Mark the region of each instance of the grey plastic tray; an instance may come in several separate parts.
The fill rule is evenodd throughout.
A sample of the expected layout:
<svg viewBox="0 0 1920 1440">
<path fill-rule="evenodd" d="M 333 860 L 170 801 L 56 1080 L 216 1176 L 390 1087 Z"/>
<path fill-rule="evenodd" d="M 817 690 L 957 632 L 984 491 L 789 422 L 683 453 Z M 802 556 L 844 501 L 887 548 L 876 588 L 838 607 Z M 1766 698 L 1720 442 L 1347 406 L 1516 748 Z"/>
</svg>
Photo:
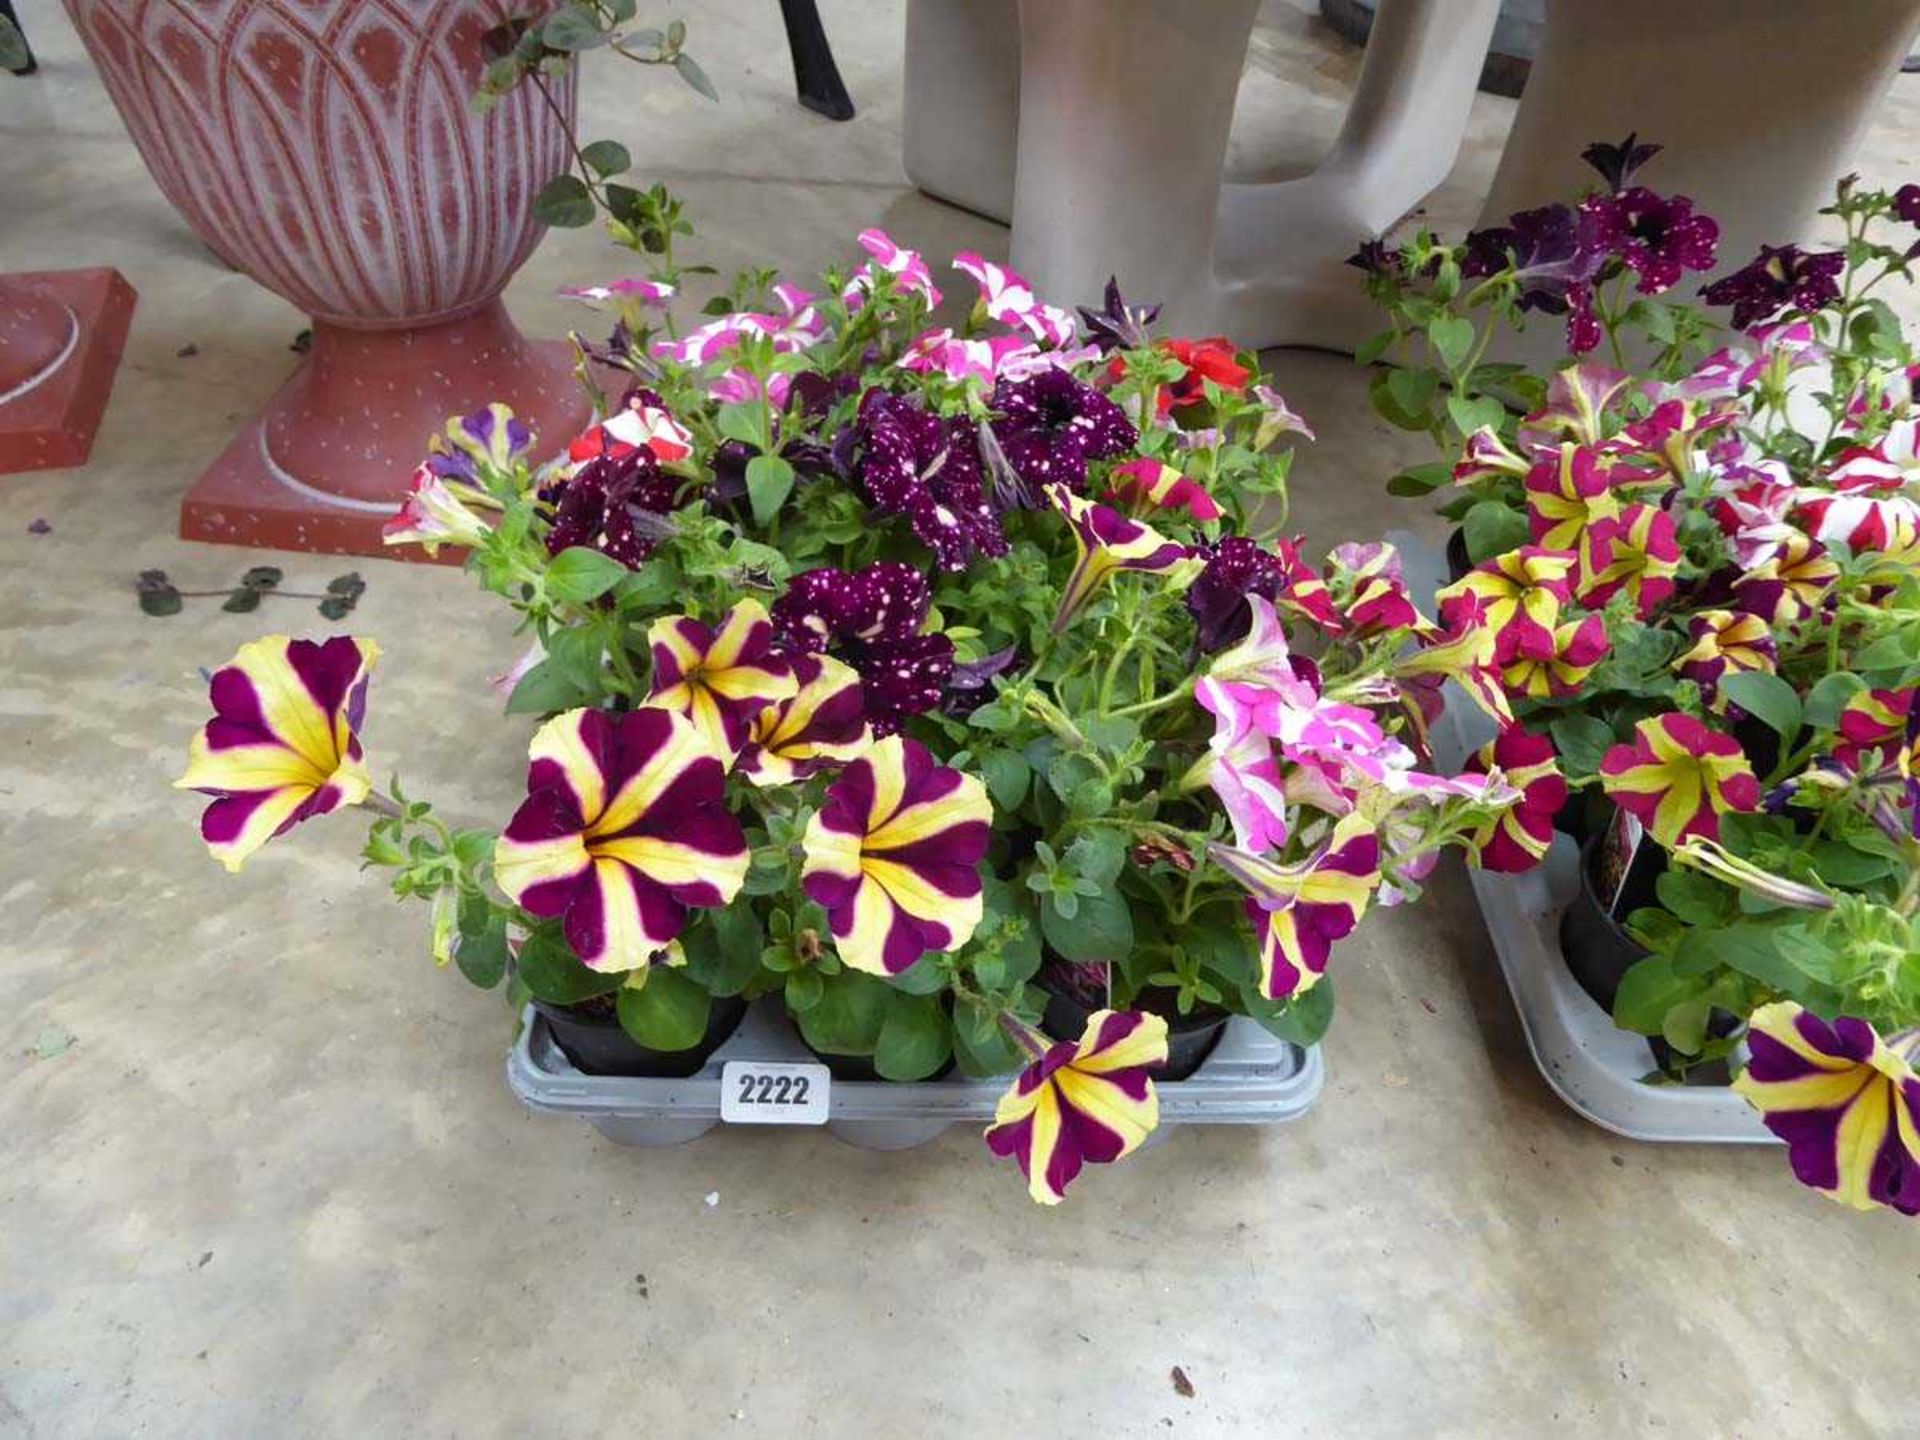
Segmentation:
<svg viewBox="0 0 1920 1440">
<path fill-rule="evenodd" d="M 1546 1082 L 1567 1105 L 1593 1123 L 1631 1139 L 1656 1142 L 1777 1143 L 1748 1104 L 1726 1086 L 1686 1086 L 1646 1081 L 1655 1068 L 1645 1037 L 1617 1029 L 1610 1016 L 1581 989 L 1562 958 L 1558 937 L 1560 916 L 1578 889 L 1578 852 L 1569 836 L 1557 835 L 1543 865 L 1519 876 L 1469 870 L 1471 882 L 1506 983 L 1515 1001 L 1531 1053 Z M 1494 735 L 1492 721 L 1450 686 L 1446 710 L 1431 736 L 1438 764 L 1449 772 Z M 1415 596 L 1430 597 L 1445 581 L 1442 553 L 1403 531 L 1387 537 L 1400 549 L 1407 586 Z"/>
<path fill-rule="evenodd" d="M 506 1065 L 509 1088 L 532 1110 L 581 1116 L 608 1138 L 623 1145 L 660 1146 L 691 1141 L 721 1122 L 721 1072 L 728 1060 L 814 1061 L 791 1029 L 777 1000 L 753 1003 L 738 1029 L 694 1076 L 678 1079 L 587 1075 L 575 1070 L 553 1040 L 544 1020 L 529 1006 Z M 1255 1023 L 1238 1017 L 1231 1020 L 1213 1052 L 1189 1080 L 1158 1084 L 1161 1132 L 1182 1124 L 1277 1124 L 1297 1118 L 1311 1107 L 1324 1087 L 1325 1069 L 1319 1046 L 1306 1049 L 1277 1039 Z M 987 1123 L 1010 1079 L 972 1080 L 956 1075 L 940 1080 L 908 1083 L 831 1081 L 827 1129 L 844 1141 L 872 1149 L 903 1149 L 929 1141 L 957 1122 Z"/>
</svg>

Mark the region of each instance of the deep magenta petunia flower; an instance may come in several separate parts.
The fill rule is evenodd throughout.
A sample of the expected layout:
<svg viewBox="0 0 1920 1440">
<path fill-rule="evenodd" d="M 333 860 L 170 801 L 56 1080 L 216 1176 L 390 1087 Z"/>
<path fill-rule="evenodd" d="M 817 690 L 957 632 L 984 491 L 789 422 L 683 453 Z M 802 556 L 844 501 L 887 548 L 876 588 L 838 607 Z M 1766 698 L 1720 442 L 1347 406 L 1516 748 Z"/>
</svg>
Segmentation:
<svg viewBox="0 0 1920 1440">
<path fill-rule="evenodd" d="M 577 545 L 596 549 L 632 569 L 641 566 L 667 532 L 667 517 L 675 508 L 682 479 L 661 470 L 651 450 L 637 448 L 618 455 L 608 455 L 585 462 L 573 474 L 544 489 L 540 497 L 554 506 L 546 546 L 552 555 Z"/>
<path fill-rule="evenodd" d="M 1760 785 L 1738 741 L 1681 712 L 1671 712 L 1637 722 L 1633 745 L 1615 745 L 1606 752 L 1599 769 L 1603 788 L 1619 807 L 1637 817 L 1658 842 L 1670 849 L 1694 835 L 1717 841 L 1722 813 L 1756 811 L 1761 799 Z"/>
<path fill-rule="evenodd" d="M 1015 1157 L 1028 1180 L 1030 1196 L 1040 1204 L 1058 1204 L 1085 1163 L 1111 1164 L 1137 1149 L 1158 1123 L 1157 1095 L 1150 1071 L 1168 1058 L 1166 1020 L 1151 1014 L 1102 1010 L 1091 1015 L 1080 1040 L 1054 1043 L 1021 1072 L 997 1106 L 994 1122 L 984 1136 L 994 1155 Z"/>
<path fill-rule="evenodd" d="M 770 613 L 777 637 L 790 649 L 810 654 L 834 653 L 854 667 L 861 675 L 866 716 L 880 736 L 894 732 L 905 717 L 926 712 L 938 705 L 954 673 L 954 646 L 946 635 L 920 633 L 931 607 L 931 592 L 924 575 L 902 562 L 880 562 L 853 573 L 828 566 L 796 575 Z"/>
<path fill-rule="evenodd" d="M 1569 788 L 1559 768 L 1552 738 L 1513 726 L 1506 729 L 1468 761 L 1466 769 L 1484 774 L 1499 773 L 1520 795 L 1519 801 L 1486 821 L 1469 839 L 1468 860 L 1476 867 L 1499 873 L 1517 873 L 1531 869 L 1545 856 L 1553 838 L 1555 817 L 1568 798 Z"/>
<path fill-rule="evenodd" d="M 1723 712 L 1728 704 L 1719 693 L 1719 684 L 1727 674 L 1755 671 L 1774 672 L 1777 653 L 1770 626 L 1764 618 L 1747 612 L 1717 609 L 1698 612 L 1688 620 L 1688 633 L 1693 645 L 1674 662 L 1674 668 L 1684 677 L 1698 684 L 1712 709 Z"/>
<path fill-rule="evenodd" d="M 1196 621 L 1198 646 L 1205 654 L 1236 642 L 1246 635 L 1253 618 L 1248 597 L 1259 596 L 1330 631 L 1340 631 L 1344 624 L 1324 580 L 1300 554 L 1297 541 L 1277 536 L 1270 551 L 1248 537 L 1227 536 L 1210 549 L 1201 548 L 1206 562 L 1185 593 L 1185 604 Z"/>
<path fill-rule="evenodd" d="M 1572 573 L 1579 557 L 1572 551 L 1526 545 L 1487 561 L 1436 594 L 1443 622 L 1451 626 L 1471 623 L 1483 626 L 1495 635 L 1494 661 L 1502 664 L 1517 658 L 1546 659 L 1556 652 L 1554 633 L 1562 607 L 1572 600 Z"/>
<path fill-rule="evenodd" d="M 563 919 L 566 940 L 584 965 L 603 971 L 639 970 L 680 935 L 690 908 L 725 906 L 740 890 L 751 859 L 742 828 L 724 805 L 727 758 L 714 751 L 691 721 L 667 709 L 641 708 L 619 716 L 590 708 L 567 712 L 541 725 L 529 745 L 528 797 L 501 834 L 494 856 L 494 880 L 509 897 L 535 917 Z"/>
<path fill-rule="evenodd" d="M 1603 616 L 1591 613 L 1580 619 L 1563 622 L 1554 629 L 1550 651 L 1543 654 L 1516 654 L 1501 669 L 1501 682 L 1509 694 L 1537 700 L 1567 696 L 1575 692 L 1611 649 Z"/>
<path fill-rule="evenodd" d="M 381 652 L 372 640 L 338 636 L 321 643 L 269 635 L 242 646 L 231 661 L 213 674 L 209 692 L 215 715 L 193 739 L 187 771 L 173 784 L 217 797 L 202 814 L 201 833 L 211 853 L 233 872 L 267 841 L 305 820 L 363 800 L 372 788 L 358 737 L 370 671 Z"/>
<path fill-rule="evenodd" d="M 981 780 L 937 763 L 925 747 L 906 737 L 892 735 L 846 766 L 828 789 L 824 803 L 808 823 L 803 842 L 803 885 L 809 897 L 825 908 L 840 957 L 853 968 L 879 975 L 900 975 L 928 952 L 953 951 L 972 935 L 983 915 L 983 887 L 977 868 L 988 843 L 992 809 Z"/>
<path fill-rule="evenodd" d="M 1797 1179 L 1840 1203 L 1861 1211 L 1883 1206 L 1907 1215 L 1920 1214 L 1920 1083 L 1907 1056 L 1891 1048 L 1865 1020 L 1843 1016 L 1828 1022 L 1792 1002 L 1766 1004 L 1751 1015 L 1747 1036 L 1751 1059 L 1732 1087 L 1759 1112 L 1768 1129 L 1787 1143 L 1789 1162 Z"/>
<path fill-rule="evenodd" d="M 994 434 L 1007 461 L 1023 483 L 1030 508 L 1040 508 L 1046 485 L 1060 483 L 1077 492 L 1086 482 L 1088 462 L 1120 456 L 1134 447 L 1139 435 L 1117 403 L 1060 368 L 1051 367 L 1021 379 L 1003 379 L 995 386 L 990 404 L 1003 417 L 993 422 Z"/>
</svg>

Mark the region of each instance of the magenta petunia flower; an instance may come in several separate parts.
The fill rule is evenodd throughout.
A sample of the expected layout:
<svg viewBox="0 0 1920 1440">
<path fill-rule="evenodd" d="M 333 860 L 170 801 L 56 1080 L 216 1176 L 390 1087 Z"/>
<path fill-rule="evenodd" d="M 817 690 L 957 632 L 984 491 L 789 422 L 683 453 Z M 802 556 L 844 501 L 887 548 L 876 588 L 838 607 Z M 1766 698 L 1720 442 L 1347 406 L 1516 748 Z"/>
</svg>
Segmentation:
<svg viewBox="0 0 1920 1440">
<path fill-rule="evenodd" d="M 1914 700 L 1914 690 L 1871 689 L 1854 693 L 1842 707 L 1836 728 L 1839 736 L 1833 755 L 1850 770 L 1859 771 L 1870 765 L 1886 766 L 1904 758 Z"/>
<path fill-rule="evenodd" d="M 1250 892 L 1245 907 L 1260 936 L 1260 986 L 1263 996 L 1280 1001 L 1312 989 L 1324 973 L 1333 943 L 1353 932 L 1380 882 L 1381 845 L 1372 823 L 1356 813 L 1340 818 L 1329 838 L 1301 863 L 1289 865 L 1218 843 L 1209 843 L 1208 856 Z"/>
<path fill-rule="evenodd" d="M 1046 485 L 1058 483 L 1078 492 L 1085 484 L 1089 462 L 1116 457 L 1132 449 L 1139 437 L 1136 429 L 1114 401 L 1063 370 L 1051 367 L 1020 380 L 1003 379 L 996 385 L 989 404 L 1003 418 L 993 421 L 993 431 L 1010 467 L 1025 485 L 1027 504 L 1039 509 Z"/>
<path fill-rule="evenodd" d="M 1509 694 L 1538 700 L 1564 697 L 1575 693 L 1611 648 L 1603 616 L 1590 614 L 1581 619 L 1563 622 L 1553 630 L 1550 652 L 1532 655 L 1518 654 L 1501 668 L 1501 681 Z"/>
<path fill-rule="evenodd" d="M 1062 484 L 1047 486 L 1048 501 L 1065 517 L 1076 539 L 1078 560 L 1064 588 L 1052 626 L 1054 634 L 1062 633 L 1107 578 L 1116 572 L 1165 573 L 1188 561 L 1190 548 L 1169 540 L 1149 527 L 1108 507 L 1081 497 Z"/>
<path fill-rule="evenodd" d="M 1681 554 L 1673 514 L 1652 505 L 1632 505 L 1623 509 L 1618 518 L 1600 523 L 1582 536 L 1578 599 L 1592 608 L 1602 608 L 1613 595 L 1624 591 L 1634 602 L 1636 615 L 1645 620 L 1674 593 Z"/>
<path fill-rule="evenodd" d="M 1920 1214 L 1920 1085 L 1907 1054 L 1892 1049 L 1865 1020 L 1843 1016 L 1828 1022 L 1792 1002 L 1780 1001 L 1759 1008 L 1750 1019 L 1746 1040 L 1752 1057 L 1732 1087 L 1759 1112 L 1768 1129 L 1787 1143 L 1789 1163 L 1800 1182 L 1851 1208 L 1861 1210 L 1884 1206 L 1907 1215 Z"/>
<path fill-rule="evenodd" d="M 1531 540 L 1536 545 L 1560 552 L 1579 549 L 1596 525 L 1618 518 L 1621 501 L 1612 484 L 1612 473 L 1605 456 L 1590 446 L 1562 442 L 1556 454 L 1535 464 L 1525 478 Z"/>
<path fill-rule="evenodd" d="M 1608 253 L 1592 218 L 1563 204 L 1554 204 L 1513 214 L 1506 225 L 1468 233 L 1460 271 L 1465 278 L 1478 279 L 1512 268 L 1518 309 L 1560 315 L 1590 304 L 1591 285 Z"/>
<path fill-rule="evenodd" d="M 1720 815 L 1733 811 L 1750 812 L 1759 807 L 1761 788 L 1738 741 L 1683 713 L 1671 712 L 1637 722 L 1633 745 L 1614 745 L 1603 757 L 1600 772 L 1603 788 L 1619 807 L 1636 816 L 1659 843 L 1671 849 L 1694 835 L 1717 841 Z"/>
<path fill-rule="evenodd" d="M 639 568 L 669 531 L 666 518 L 676 507 L 682 480 L 661 470 L 651 451 L 637 448 L 625 454 L 589 460 L 569 476 L 543 489 L 540 497 L 554 507 L 545 544 L 552 555 L 575 546 L 594 548 L 632 569 Z"/>
<path fill-rule="evenodd" d="M 1687 623 L 1692 646 L 1673 663 L 1680 675 L 1697 683 L 1713 709 L 1724 712 L 1728 703 L 1719 694 L 1719 684 L 1726 674 L 1757 671 L 1772 673 L 1776 665 L 1776 646 L 1767 620 L 1751 613 L 1722 609 L 1697 612 Z"/>
<path fill-rule="evenodd" d="M 1016 1157 L 1037 1203 L 1058 1204 L 1085 1163 L 1111 1164 L 1137 1149 L 1158 1123 L 1158 1106 L 1152 1071 L 1168 1057 L 1166 1020 L 1151 1014 L 1101 1010 L 1090 1016 L 1080 1040 L 1054 1043 L 1020 1073 L 997 1107 L 994 1123 L 984 1133 L 993 1154 Z"/>
<path fill-rule="evenodd" d="M 1358 634 L 1369 635 L 1399 629 L 1422 631 L 1431 625 L 1419 611 L 1406 588 L 1399 554 L 1395 546 L 1382 542 L 1348 543 L 1336 547 L 1329 556 L 1329 570 L 1336 592 L 1336 608 L 1343 609 L 1346 623 Z"/>
<path fill-rule="evenodd" d="M 842 293 L 842 299 L 850 309 L 858 309 L 873 289 L 877 272 L 890 275 L 901 292 L 919 297 L 929 308 L 938 306 L 942 297 L 921 254 L 901 246 L 885 231 L 875 227 L 862 231 L 857 237 L 858 243 L 871 257 L 849 281 Z"/>
<path fill-rule="evenodd" d="M 672 711 L 689 719 L 713 752 L 731 763 L 745 743 L 750 726 L 769 705 L 792 698 L 798 687 L 789 659 L 775 648 L 773 628 L 766 611 L 756 599 L 747 598 L 734 605 L 716 629 L 685 615 L 657 619 L 647 632 L 654 672 L 647 705 Z"/>
<path fill-rule="evenodd" d="M 1223 511 L 1203 486 L 1162 461 L 1147 457 L 1139 457 L 1116 465 L 1111 472 L 1112 489 L 1107 498 L 1119 504 L 1165 510 L 1185 510 L 1194 521 L 1204 523 L 1219 519 Z"/>
<path fill-rule="evenodd" d="M 269 635 L 243 645 L 230 662 L 214 673 L 209 687 L 214 716 L 193 739 L 187 771 L 173 784 L 216 797 L 202 815 L 201 833 L 211 853 L 233 872 L 264 843 L 305 820 L 363 800 L 372 788 L 358 737 L 370 671 L 381 652 L 372 640 L 338 636 L 321 643 Z"/>
<path fill-rule="evenodd" d="M 1519 801 L 1485 822 L 1469 839 L 1468 862 L 1480 868 L 1499 873 L 1517 873 L 1534 868 L 1546 854 L 1553 838 L 1555 817 L 1568 800 L 1569 788 L 1560 770 L 1552 738 L 1513 726 L 1504 730 L 1469 760 L 1467 769 L 1487 775 L 1497 773 L 1521 795 Z"/>
<path fill-rule="evenodd" d="M 643 708 L 619 716 L 589 708 L 567 712 L 541 725 L 529 745 L 528 797 L 501 834 L 494 855 L 494 880 L 509 897 L 536 918 L 563 918 L 566 940 L 583 964 L 601 971 L 641 969 L 681 933 L 689 908 L 725 906 L 741 890 L 751 857 L 740 825 L 724 806 L 727 758 L 715 753 L 691 721 L 667 709 Z"/>
<path fill-rule="evenodd" d="M 1777 625 L 1797 623 L 1811 615 L 1826 601 L 1840 573 L 1839 565 L 1819 542 L 1794 530 L 1757 564 L 1740 575 L 1733 585 L 1734 607 L 1758 614 Z"/>
<path fill-rule="evenodd" d="M 1000 521 L 986 497 L 976 426 L 970 418 L 936 416 L 910 400 L 876 388 L 868 391 L 861 403 L 854 434 L 859 451 L 854 475 L 879 512 L 908 516 L 915 535 L 933 551 L 940 566 L 949 571 L 962 571 L 974 555 L 999 556 L 1009 552 Z"/>
<path fill-rule="evenodd" d="M 866 715 L 879 735 L 893 734 L 905 717 L 929 711 L 939 704 L 954 673 L 954 643 L 945 635 L 920 633 L 931 608 L 931 593 L 924 575 L 902 562 L 881 562 L 852 573 L 827 566 L 794 576 L 785 595 L 772 606 L 771 617 L 778 639 L 791 650 L 810 654 L 834 653 L 860 672 Z"/>
<path fill-rule="evenodd" d="M 1578 558 L 1573 551 L 1526 546 L 1495 557 L 1436 594 L 1443 622 L 1454 627 L 1468 623 L 1483 626 L 1494 634 L 1494 661 L 1501 664 L 1518 658 L 1549 659 L 1556 651 L 1554 635 L 1562 607 L 1572 601 L 1572 574 Z"/>
<path fill-rule="evenodd" d="M 983 887 L 977 868 L 989 840 L 992 809 L 980 780 L 936 763 L 927 749 L 911 739 L 892 735 L 846 766 L 828 789 L 824 803 L 809 821 L 803 841 L 803 884 L 808 896 L 825 908 L 839 955 L 851 967 L 878 975 L 899 975 L 927 953 L 953 951 L 970 937 L 983 916 Z"/>
</svg>

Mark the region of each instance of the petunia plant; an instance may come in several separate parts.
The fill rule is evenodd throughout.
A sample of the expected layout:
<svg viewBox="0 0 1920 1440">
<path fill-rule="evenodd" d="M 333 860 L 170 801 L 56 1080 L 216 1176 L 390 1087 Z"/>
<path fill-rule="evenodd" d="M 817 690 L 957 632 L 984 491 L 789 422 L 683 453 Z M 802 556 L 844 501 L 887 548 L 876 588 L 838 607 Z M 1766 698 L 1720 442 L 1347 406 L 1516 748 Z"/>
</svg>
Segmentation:
<svg viewBox="0 0 1920 1440">
<path fill-rule="evenodd" d="M 1017 273 L 970 253 L 953 258 L 961 293 L 936 316 L 948 277 L 880 231 L 866 232 L 860 262 L 810 288 L 749 274 L 698 325 L 670 327 L 671 280 L 655 275 L 572 292 L 617 312 L 613 342 L 582 345 L 603 412 L 582 436 L 538 437 L 499 405 L 453 421 L 433 443 L 388 540 L 465 549 L 468 571 L 521 616 L 528 648 L 500 680 L 511 722 L 532 726 L 524 800 L 498 830 L 451 830 L 423 801 L 374 793 L 358 748 L 359 704 L 312 692 L 332 726 L 276 729 L 291 749 L 258 775 L 196 763 L 183 783 L 222 793 L 210 818 L 258 777 L 287 788 L 253 822 L 209 818 L 209 843 L 244 830 L 247 850 L 306 814 L 356 802 L 379 808 L 366 856 L 434 909 L 437 954 L 477 982 L 548 1007 L 610 1007 L 635 1042 L 654 1051 L 693 1052 L 739 997 L 779 1005 L 812 1050 L 891 1080 L 1012 1075 L 989 1145 L 1020 1163 L 1036 1199 L 1057 1201 L 1080 1168 L 1136 1149 L 1157 1118 L 1156 1085 L 1181 1078 L 1173 1056 L 1238 1014 L 1300 1044 L 1317 1042 L 1333 1015 L 1335 949 L 1373 906 L 1408 902 L 1448 846 L 1497 857 L 1525 844 L 1546 772 L 1533 753 L 1497 754 L 1462 775 L 1436 774 L 1424 738 L 1447 677 L 1504 714 L 1498 615 L 1540 612 L 1531 594 L 1430 614 L 1410 596 L 1391 546 L 1345 545 L 1316 566 L 1284 527 L 1288 458 L 1273 442 L 1305 425 L 1226 340 L 1154 337 L 1152 313 L 1109 287 L 1102 309 L 1078 314 L 1041 302 Z M 283 689 L 302 642 L 277 642 L 244 664 Z M 216 686 L 217 727 L 249 718 Z"/>
<path fill-rule="evenodd" d="M 1450 247 L 1424 235 L 1400 251 L 1368 250 L 1369 287 L 1394 319 L 1380 352 L 1396 347 L 1416 363 L 1375 382 L 1383 411 L 1436 436 L 1445 459 L 1395 479 L 1398 493 L 1446 493 L 1443 513 L 1460 522 L 1457 578 L 1438 595 L 1443 620 L 1473 614 L 1496 632 L 1495 663 L 1516 720 L 1485 752 L 1524 793 L 1479 849 L 1482 864 L 1516 869 L 1543 856 L 1568 788 L 1611 800 L 1617 814 L 1595 851 L 1657 847 L 1655 900 L 1624 917 L 1648 955 L 1624 975 L 1613 1004 L 1616 1023 L 1664 1041 L 1671 1071 L 1749 1056 L 1737 1086 L 1787 1141 L 1800 1179 L 1848 1203 L 1920 1210 L 1911 1054 L 1920 1035 L 1920 819 L 1914 811 L 1911 712 L 1920 651 L 1920 452 L 1913 349 L 1879 291 L 1913 277 L 1920 185 L 1885 193 L 1846 179 L 1828 213 L 1846 238 L 1832 251 L 1772 247 L 1686 300 L 1672 294 L 1686 274 L 1714 265 L 1713 223 L 1680 197 L 1661 198 L 1631 180 L 1656 149 L 1633 141 L 1587 152 L 1608 183 L 1574 207 L 1549 207 Z M 1551 375 L 1447 362 L 1454 350 L 1480 354 L 1497 328 L 1533 309 L 1567 317 L 1568 362 Z"/>
</svg>

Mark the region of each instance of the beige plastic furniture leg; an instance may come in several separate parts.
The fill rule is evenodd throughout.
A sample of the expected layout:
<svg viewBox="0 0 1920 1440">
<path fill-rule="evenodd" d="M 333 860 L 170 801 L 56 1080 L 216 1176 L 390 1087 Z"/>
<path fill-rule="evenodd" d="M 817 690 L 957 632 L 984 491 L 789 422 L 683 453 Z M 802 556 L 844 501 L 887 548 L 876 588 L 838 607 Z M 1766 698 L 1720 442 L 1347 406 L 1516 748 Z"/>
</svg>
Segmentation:
<svg viewBox="0 0 1920 1440">
<path fill-rule="evenodd" d="M 914 0 L 909 16 L 907 162 L 910 175 L 929 192 L 996 216 L 1012 179 L 1012 262 L 1045 294 L 1063 301 L 1093 300 L 1111 272 L 1132 296 L 1166 302 L 1165 323 L 1190 332 L 1221 331 L 1248 345 L 1307 344 L 1352 348 L 1376 323 L 1343 261 L 1362 239 L 1396 220 L 1444 177 L 1454 160 L 1497 9 L 1497 0 L 1385 0 L 1343 131 L 1322 166 L 1303 178 L 1256 185 L 1223 185 L 1220 178 L 1235 96 L 1258 0 L 1032 0 L 1018 6 L 1017 40 L 1010 0 Z M 1006 105 L 1017 96 L 1017 163 L 1010 176 L 1004 159 Z"/>
</svg>

